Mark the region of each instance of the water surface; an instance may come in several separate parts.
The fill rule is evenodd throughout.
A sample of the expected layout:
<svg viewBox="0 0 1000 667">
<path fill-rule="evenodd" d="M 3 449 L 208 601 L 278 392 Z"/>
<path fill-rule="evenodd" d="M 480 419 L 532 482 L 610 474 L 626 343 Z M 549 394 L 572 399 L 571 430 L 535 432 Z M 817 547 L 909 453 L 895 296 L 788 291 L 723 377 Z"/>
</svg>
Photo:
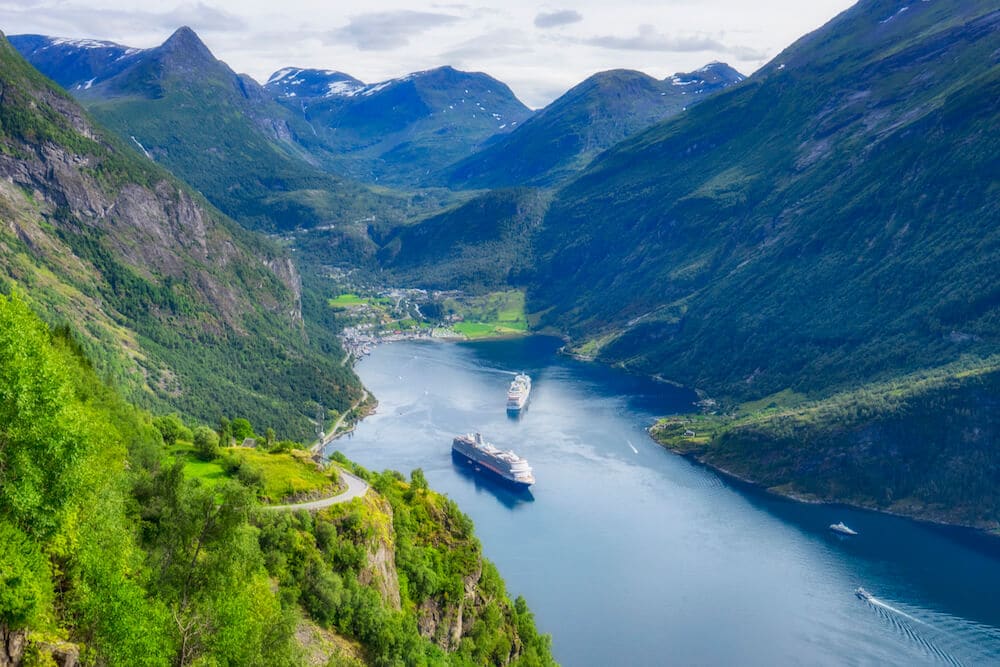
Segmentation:
<svg viewBox="0 0 1000 667">
<path fill-rule="evenodd" d="M 487 556 L 497 564 L 512 594 L 526 597 L 541 631 L 552 634 L 555 655 L 563 664 L 602 667 L 609 665 L 940 664 L 1000 664 L 1000 545 L 967 533 L 847 508 L 797 504 L 724 481 L 714 473 L 662 450 L 644 432 L 657 416 L 689 408 L 695 397 L 688 391 L 556 355 L 558 340 L 538 337 L 510 341 L 471 344 L 397 343 L 380 347 L 356 369 L 380 403 L 378 412 L 333 446 L 370 469 L 424 470 L 431 487 L 452 497 L 473 520 Z M 530 494 L 519 494 L 485 480 L 453 462 L 449 450 L 453 435 L 477 429 L 498 446 L 514 449 L 532 463 L 537 481 Z M 529 411 L 520 419 L 507 418 L 504 408 L 505 390 L 515 372 L 523 370 L 534 377 Z M 828 532 L 827 525 L 842 520 L 861 534 L 848 539 Z M 860 584 L 877 597 L 874 604 L 857 599 L 852 592 Z"/>
</svg>

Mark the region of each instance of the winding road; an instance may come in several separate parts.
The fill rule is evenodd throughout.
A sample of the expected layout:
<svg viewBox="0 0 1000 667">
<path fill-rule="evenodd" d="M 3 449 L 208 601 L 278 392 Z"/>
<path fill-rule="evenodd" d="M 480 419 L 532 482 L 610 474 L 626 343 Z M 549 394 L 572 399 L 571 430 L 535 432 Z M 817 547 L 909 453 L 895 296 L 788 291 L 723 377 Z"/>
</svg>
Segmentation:
<svg viewBox="0 0 1000 667">
<path fill-rule="evenodd" d="M 285 510 L 294 511 L 301 510 L 314 511 L 362 497 L 366 494 L 370 487 L 364 480 L 338 467 L 338 472 L 347 485 L 347 489 L 339 494 L 327 498 L 299 503 L 280 505 L 265 505 L 263 509 L 272 510 Z M 321 455 L 324 448 L 341 434 L 337 432 L 347 415 L 367 400 L 370 392 L 363 388 L 361 397 L 354 403 L 350 409 L 341 414 L 333 425 L 328 435 L 317 440 L 308 451 L 314 456 Z M 346 363 L 350 355 L 345 355 L 342 364 Z"/>
<path fill-rule="evenodd" d="M 338 431 L 344 420 L 351 412 L 367 400 L 369 396 L 368 391 L 363 388 L 361 397 L 354 403 L 350 409 L 341 414 L 331 428 L 329 434 L 320 439 L 310 448 L 310 452 L 314 455 L 321 453 L 324 447 L 341 435 Z"/>
<path fill-rule="evenodd" d="M 347 489 L 339 494 L 326 498 L 294 504 L 280 505 L 265 505 L 263 509 L 272 510 L 299 510 L 316 511 L 340 503 L 347 502 L 365 495 L 370 487 L 364 480 L 350 473 L 338 468 L 339 476 L 347 483 Z"/>
</svg>

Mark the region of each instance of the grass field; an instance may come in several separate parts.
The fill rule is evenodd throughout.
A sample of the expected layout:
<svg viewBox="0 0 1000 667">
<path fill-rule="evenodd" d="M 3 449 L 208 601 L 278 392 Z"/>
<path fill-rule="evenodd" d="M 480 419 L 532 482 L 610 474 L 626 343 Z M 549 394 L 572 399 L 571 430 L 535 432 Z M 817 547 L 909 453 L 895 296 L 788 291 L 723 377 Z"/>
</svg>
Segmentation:
<svg viewBox="0 0 1000 667">
<path fill-rule="evenodd" d="M 480 297 L 473 297 L 460 300 L 450 299 L 445 302 L 445 309 L 451 313 L 461 315 L 465 320 L 454 325 L 453 329 L 469 338 L 474 339 L 502 336 L 522 335 L 528 332 L 528 324 L 525 312 L 525 299 L 523 291 L 510 291 L 493 293 Z"/>
<path fill-rule="evenodd" d="M 368 303 L 368 299 L 363 298 L 356 294 L 347 293 L 328 300 L 328 304 L 330 307 L 337 308 L 337 307 L 344 308 L 364 305 Z"/>
<path fill-rule="evenodd" d="M 211 488 L 228 479 L 234 479 L 236 474 L 228 472 L 227 462 L 238 460 L 242 462 L 243 466 L 259 473 L 262 485 L 259 495 L 263 502 L 278 502 L 288 498 L 318 493 L 333 494 L 339 487 L 339 481 L 333 469 L 324 471 L 316 467 L 305 450 L 294 450 L 290 452 L 276 453 L 240 448 L 224 448 L 219 458 L 213 461 L 204 461 L 198 458 L 191 444 L 180 443 L 169 449 L 168 462 L 184 460 L 184 473 L 186 477 L 199 480 Z"/>
<path fill-rule="evenodd" d="M 252 468 L 260 471 L 263 479 L 263 487 L 262 500 L 276 502 L 292 497 L 315 493 L 334 493 L 338 485 L 336 474 L 330 471 L 322 471 L 310 460 L 307 452 L 300 450 L 284 453 L 269 453 L 250 449 L 232 448 L 224 452 L 224 456 L 239 459 Z"/>
</svg>

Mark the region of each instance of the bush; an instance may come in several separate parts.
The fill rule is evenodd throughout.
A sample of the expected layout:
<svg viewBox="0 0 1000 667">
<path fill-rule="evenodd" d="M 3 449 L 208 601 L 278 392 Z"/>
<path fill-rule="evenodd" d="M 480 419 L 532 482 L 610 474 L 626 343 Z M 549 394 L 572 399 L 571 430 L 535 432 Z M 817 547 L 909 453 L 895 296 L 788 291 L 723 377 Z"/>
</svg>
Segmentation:
<svg viewBox="0 0 1000 667">
<path fill-rule="evenodd" d="M 186 426 L 178 415 L 174 414 L 170 414 L 154 418 L 153 423 L 161 435 L 165 444 L 169 446 L 175 445 L 179 440 L 192 441 L 193 435 L 191 429 Z"/>
<path fill-rule="evenodd" d="M 193 441 L 196 452 L 199 458 L 206 461 L 210 461 L 216 458 L 219 454 L 219 438 L 217 433 L 209 427 L 204 426 L 200 426 L 195 429 L 193 436 Z"/>
<path fill-rule="evenodd" d="M 250 423 L 246 418 L 237 418 L 232 420 L 231 425 L 232 435 L 238 445 L 240 443 L 247 438 L 255 438 L 256 436 Z"/>
</svg>

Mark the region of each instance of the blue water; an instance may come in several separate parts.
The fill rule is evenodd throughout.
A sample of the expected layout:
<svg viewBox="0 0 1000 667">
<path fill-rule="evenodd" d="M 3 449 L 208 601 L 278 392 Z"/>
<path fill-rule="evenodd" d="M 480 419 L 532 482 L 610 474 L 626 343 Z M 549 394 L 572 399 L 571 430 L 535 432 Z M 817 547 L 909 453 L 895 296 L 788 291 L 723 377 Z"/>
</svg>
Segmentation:
<svg viewBox="0 0 1000 667">
<path fill-rule="evenodd" d="M 432 487 L 451 496 L 474 521 L 487 556 L 497 564 L 512 594 L 526 597 L 541 631 L 552 634 L 555 655 L 565 666 L 649 665 L 1000 664 L 1000 540 L 842 507 L 801 505 L 734 484 L 655 445 L 644 432 L 657 416 L 691 408 L 691 392 L 556 355 L 558 340 L 541 338 L 473 344 L 401 343 L 381 346 L 356 369 L 380 402 L 378 412 L 333 446 L 370 469 L 424 470 Z M 517 494 L 470 473 L 449 456 L 453 435 L 479 429 L 493 442 L 527 457 L 538 479 L 530 494 Z M 528 412 L 516 421 L 505 416 L 504 394 L 514 372 L 531 373 L 534 383 Z M 853 538 L 838 537 L 826 528 L 842 520 L 861 534 Z M 875 596 L 873 603 L 860 600 L 852 593 L 860 584 Z"/>
</svg>

